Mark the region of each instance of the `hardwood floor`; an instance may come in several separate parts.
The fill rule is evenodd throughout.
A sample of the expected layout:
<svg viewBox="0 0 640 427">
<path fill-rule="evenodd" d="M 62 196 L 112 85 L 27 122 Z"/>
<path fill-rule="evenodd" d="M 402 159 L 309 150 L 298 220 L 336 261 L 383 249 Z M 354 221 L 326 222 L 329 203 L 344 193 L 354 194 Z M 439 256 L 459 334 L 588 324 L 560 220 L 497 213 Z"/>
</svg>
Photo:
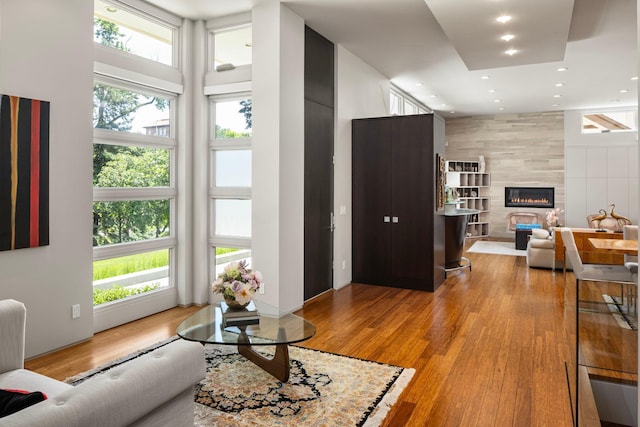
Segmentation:
<svg viewBox="0 0 640 427">
<path fill-rule="evenodd" d="M 473 263 L 473 269 L 450 273 L 445 283 L 433 293 L 357 284 L 326 293 L 305 304 L 297 313 L 317 324 L 317 334 L 301 346 L 417 369 L 414 378 L 386 419 L 384 426 L 571 426 L 571 411 L 564 364 L 571 363 L 575 321 L 573 309 L 564 307 L 564 281 L 562 272 L 527 268 L 525 257 L 466 253 Z M 96 335 L 89 341 L 27 362 L 25 367 L 59 379 L 63 379 L 174 335 L 177 324 L 199 307 L 173 309 Z"/>
</svg>

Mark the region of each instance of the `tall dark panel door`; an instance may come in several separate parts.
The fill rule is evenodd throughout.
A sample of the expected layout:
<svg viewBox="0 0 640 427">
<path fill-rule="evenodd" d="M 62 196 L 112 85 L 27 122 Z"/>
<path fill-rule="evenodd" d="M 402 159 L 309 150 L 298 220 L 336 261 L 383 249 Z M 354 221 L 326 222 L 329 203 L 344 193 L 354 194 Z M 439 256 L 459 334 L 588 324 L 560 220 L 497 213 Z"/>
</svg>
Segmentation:
<svg viewBox="0 0 640 427">
<path fill-rule="evenodd" d="M 412 289 L 434 291 L 444 280 L 444 229 L 443 212 L 438 213 L 435 201 L 436 169 L 436 154 L 444 155 L 444 141 L 436 143 L 434 139 L 434 115 L 416 115 L 352 120 L 352 133 L 353 271 L 353 282 L 384 285 Z"/>
<path fill-rule="evenodd" d="M 434 214 L 434 163 L 431 159 L 432 148 L 433 123 L 429 116 L 407 116 L 392 121 L 393 130 L 391 165 L 393 172 L 392 176 L 391 205 L 395 220 L 392 224 L 391 246 L 392 250 L 390 260 L 395 279 L 401 283 L 419 282 L 425 275 L 425 267 L 433 264 L 433 245 L 432 226 Z M 431 281 L 430 275 L 427 280 Z"/>
<path fill-rule="evenodd" d="M 391 143 L 392 129 L 390 120 L 353 120 L 352 125 L 352 188 L 352 233 L 353 239 L 352 264 L 354 282 L 387 284 L 392 281 L 392 272 L 389 258 L 388 247 L 391 236 L 391 221 L 392 213 L 390 208 L 391 200 Z M 389 141 L 389 143 L 378 143 L 374 141 Z"/>
<path fill-rule="evenodd" d="M 334 146 L 334 45 L 319 34 L 307 27 L 305 31 L 305 136 L 304 231 L 304 298 L 307 300 L 328 290 L 333 287 L 333 182 L 334 168 L 333 164 Z"/>
</svg>

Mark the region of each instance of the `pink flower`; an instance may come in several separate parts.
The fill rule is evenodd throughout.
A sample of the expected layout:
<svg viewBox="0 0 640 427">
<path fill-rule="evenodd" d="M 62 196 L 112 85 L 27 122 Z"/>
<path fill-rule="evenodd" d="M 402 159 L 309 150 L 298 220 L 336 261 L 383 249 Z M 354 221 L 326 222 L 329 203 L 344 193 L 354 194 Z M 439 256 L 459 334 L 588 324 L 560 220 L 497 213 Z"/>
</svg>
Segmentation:
<svg viewBox="0 0 640 427">
<path fill-rule="evenodd" d="M 241 292 L 244 288 L 244 284 L 242 282 L 235 280 L 237 281 L 232 282 L 231 285 L 231 290 L 235 293 Z"/>
<path fill-rule="evenodd" d="M 247 263 L 245 259 L 240 261 L 229 263 L 224 269 L 224 271 L 218 275 L 217 279 L 212 284 L 212 289 L 214 293 L 220 293 L 226 296 L 235 298 L 241 304 L 247 303 L 260 286 L 262 279 L 261 273 L 257 271 L 253 272 L 247 268 Z"/>
</svg>

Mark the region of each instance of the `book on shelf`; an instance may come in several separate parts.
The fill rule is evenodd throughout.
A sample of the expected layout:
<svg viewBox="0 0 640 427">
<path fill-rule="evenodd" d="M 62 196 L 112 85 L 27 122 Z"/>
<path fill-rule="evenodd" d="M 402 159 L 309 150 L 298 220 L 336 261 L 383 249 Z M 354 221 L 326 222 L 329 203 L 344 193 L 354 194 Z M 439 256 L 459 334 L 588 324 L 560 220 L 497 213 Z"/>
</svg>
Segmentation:
<svg viewBox="0 0 640 427">
<path fill-rule="evenodd" d="M 227 305 L 224 301 L 221 301 L 220 304 L 221 311 L 224 319 L 249 318 L 257 318 L 259 315 L 256 307 L 254 301 L 250 301 L 249 305 L 243 308 L 232 308 Z"/>
</svg>

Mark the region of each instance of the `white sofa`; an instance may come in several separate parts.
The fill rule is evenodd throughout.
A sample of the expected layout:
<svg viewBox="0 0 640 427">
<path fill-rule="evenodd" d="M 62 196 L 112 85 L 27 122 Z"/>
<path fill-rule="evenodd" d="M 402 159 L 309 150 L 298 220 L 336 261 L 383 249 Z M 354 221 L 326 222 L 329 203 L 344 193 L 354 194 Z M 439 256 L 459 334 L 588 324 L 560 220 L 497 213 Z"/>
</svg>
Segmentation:
<svg viewBox="0 0 640 427">
<path fill-rule="evenodd" d="M 31 427 L 35 426 L 60 427 L 188 426 L 194 425 L 194 386 L 205 377 L 205 359 L 203 346 L 199 343 L 177 340 L 93 377 L 74 387 L 24 368 L 24 355 L 26 312 L 24 304 L 14 300 L 0 300 L 0 389 L 14 389 L 45 392 L 48 399 L 0 419 L 1 427 Z"/>
</svg>

